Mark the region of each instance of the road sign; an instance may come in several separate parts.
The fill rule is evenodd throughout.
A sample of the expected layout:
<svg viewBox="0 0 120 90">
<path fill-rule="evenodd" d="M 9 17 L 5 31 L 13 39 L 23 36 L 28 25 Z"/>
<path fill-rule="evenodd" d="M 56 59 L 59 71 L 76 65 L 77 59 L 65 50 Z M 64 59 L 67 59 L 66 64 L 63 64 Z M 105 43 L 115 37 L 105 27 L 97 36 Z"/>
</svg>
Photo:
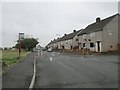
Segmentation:
<svg viewBox="0 0 120 90">
<path fill-rule="evenodd" d="M 19 37 L 20 39 L 24 39 L 24 33 L 19 33 Z"/>
<path fill-rule="evenodd" d="M 21 48 L 21 39 L 24 39 L 24 33 L 19 33 L 19 40 L 18 44 L 19 52 L 19 60 L 20 62 L 20 58 Z"/>
</svg>

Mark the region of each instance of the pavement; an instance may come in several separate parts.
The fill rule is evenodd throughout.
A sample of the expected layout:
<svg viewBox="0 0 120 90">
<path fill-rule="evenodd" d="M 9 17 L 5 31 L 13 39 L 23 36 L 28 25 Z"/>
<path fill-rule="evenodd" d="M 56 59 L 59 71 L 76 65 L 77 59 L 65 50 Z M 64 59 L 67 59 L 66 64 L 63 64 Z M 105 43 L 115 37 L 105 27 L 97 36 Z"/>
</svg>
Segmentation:
<svg viewBox="0 0 120 90">
<path fill-rule="evenodd" d="M 81 55 L 67 54 L 56 52 L 44 52 L 42 56 L 38 58 L 37 59 L 37 66 L 36 64 L 37 71 L 35 84 L 34 88 L 118 88 L 118 56 L 116 55 Z"/>
<path fill-rule="evenodd" d="M 25 58 L 23 58 L 25 59 L 21 61 L 21 62 L 14 65 L 7 70 L 2 76 L 2 86 L 3 90 L 5 88 L 28 88 L 30 84 L 32 78 L 33 72 L 33 58 L 35 54 L 36 53 L 31 53 Z"/>
</svg>

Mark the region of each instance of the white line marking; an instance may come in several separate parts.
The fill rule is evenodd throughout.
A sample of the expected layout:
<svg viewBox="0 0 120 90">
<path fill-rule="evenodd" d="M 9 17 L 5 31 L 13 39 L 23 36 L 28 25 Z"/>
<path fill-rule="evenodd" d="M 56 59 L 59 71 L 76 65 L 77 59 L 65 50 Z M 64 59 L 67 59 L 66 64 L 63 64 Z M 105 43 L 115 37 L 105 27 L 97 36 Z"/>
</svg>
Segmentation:
<svg viewBox="0 0 120 90">
<path fill-rule="evenodd" d="M 54 60 L 50 57 L 49 60 L 52 61 Z"/>
<path fill-rule="evenodd" d="M 85 58 L 81 56 L 80 58 Z"/>
<path fill-rule="evenodd" d="M 36 76 L 35 78 L 36 74 L 36 60 L 38 57 L 38 56 L 34 58 L 34 68 L 32 69 L 34 69 L 32 78 L 30 84 L 29 89 L 33 89 L 35 81 Z"/>
</svg>

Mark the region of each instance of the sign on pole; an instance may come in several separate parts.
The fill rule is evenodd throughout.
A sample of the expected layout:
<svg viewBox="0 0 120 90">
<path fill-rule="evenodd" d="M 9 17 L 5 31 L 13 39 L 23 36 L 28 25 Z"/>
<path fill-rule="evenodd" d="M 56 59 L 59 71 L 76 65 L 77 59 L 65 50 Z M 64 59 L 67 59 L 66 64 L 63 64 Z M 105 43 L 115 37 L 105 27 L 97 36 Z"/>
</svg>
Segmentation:
<svg viewBox="0 0 120 90">
<path fill-rule="evenodd" d="M 19 40 L 18 44 L 19 48 L 18 46 L 19 50 L 19 60 L 20 62 L 20 58 L 21 48 L 21 40 L 24 39 L 24 33 L 19 33 Z"/>
<path fill-rule="evenodd" d="M 19 33 L 19 37 L 20 39 L 24 39 L 24 33 Z"/>
</svg>

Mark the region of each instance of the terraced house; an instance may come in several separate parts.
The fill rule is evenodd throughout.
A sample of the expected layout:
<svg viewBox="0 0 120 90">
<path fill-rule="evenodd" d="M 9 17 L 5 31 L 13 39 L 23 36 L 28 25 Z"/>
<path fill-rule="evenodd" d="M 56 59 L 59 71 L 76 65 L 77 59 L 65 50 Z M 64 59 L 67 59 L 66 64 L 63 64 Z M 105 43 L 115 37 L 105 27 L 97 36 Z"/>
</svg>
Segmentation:
<svg viewBox="0 0 120 90">
<path fill-rule="evenodd" d="M 64 36 L 60 38 L 56 39 L 55 39 L 48 44 L 47 46 L 48 48 L 52 47 L 54 49 L 59 49 L 70 50 L 78 47 L 78 36 L 77 36 L 81 30 L 75 31 L 77 30 L 73 30 L 73 32 L 69 34 L 64 34 Z"/>
<path fill-rule="evenodd" d="M 118 14 L 116 14 L 112 16 L 102 20 L 98 17 L 97 19 L 96 17 L 96 22 L 93 23 L 89 25 L 81 32 L 80 32 L 78 36 L 79 36 L 79 49 L 89 49 L 90 51 L 97 52 L 104 52 L 113 51 L 117 51 L 120 44 L 118 41 L 118 27 L 120 24 L 118 21 L 120 17 L 120 15 Z"/>
<path fill-rule="evenodd" d="M 119 13 L 109 17 L 101 20 L 100 17 L 96 18 L 96 21 L 93 23 L 89 25 L 84 29 L 78 30 L 79 31 L 73 30 L 73 32 L 69 34 L 64 34 L 64 36 L 60 38 L 54 40 L 50 42 L 47 46 L 48 47 L 52 47 L 54 49 L 63 49 L 70 50 L 77 49 L 81 50 L 82 48 L 82 50 L 86 49 L 91 51 L 94 52 L 105 52 L 114 51 L 118 51 L 119 46 L 120 48 L 120 43 L 118 41 L 118 26 L 120 26 L 120 23 L 118 21 L 120 17 Z"/>
</svg>

